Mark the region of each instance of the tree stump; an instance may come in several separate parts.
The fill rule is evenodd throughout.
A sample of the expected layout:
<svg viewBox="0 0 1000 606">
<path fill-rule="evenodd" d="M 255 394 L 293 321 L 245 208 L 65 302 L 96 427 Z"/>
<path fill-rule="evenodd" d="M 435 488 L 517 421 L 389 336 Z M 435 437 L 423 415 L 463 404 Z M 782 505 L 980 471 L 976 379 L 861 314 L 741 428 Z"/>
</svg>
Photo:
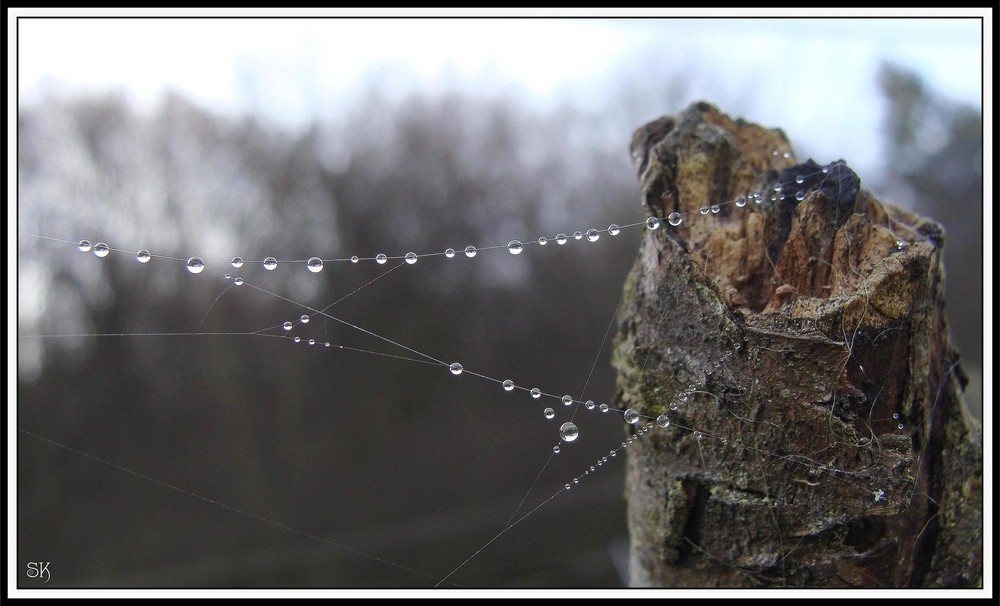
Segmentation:
<svg viewBox="0 0 1000 606">
<path fill-rule="evenodd" d="M 982 585 L 982 428 L 967 413 L 960 393 L 966 379 L 948 338 L 942 293 L 942 230 L 938 224 L 875 199 L 842 160 L 826 166 L 796 162 L 784 133 L 728 117 L 707 103 L 696 103 L 675 117 L 661 118 L 636 131 L 632 144 L 645 206 L 661 226 L 646 230 L 638 259 L 627 281 L 621 331 L 613 360 L 618 373 L 618 408 L 632 408 L 654 422 L 625 425 L 629 437 L 626 492 L 631 543 L 632 586 L 706 587 L 977 587 Z"/>
</svg>

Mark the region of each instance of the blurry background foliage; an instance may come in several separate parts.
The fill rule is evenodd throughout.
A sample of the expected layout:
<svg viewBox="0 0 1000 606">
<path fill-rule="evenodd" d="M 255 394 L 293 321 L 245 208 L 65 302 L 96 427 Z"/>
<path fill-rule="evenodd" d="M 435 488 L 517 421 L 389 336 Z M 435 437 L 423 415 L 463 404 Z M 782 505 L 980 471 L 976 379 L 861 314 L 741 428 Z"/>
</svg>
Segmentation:
<svg viewBox="0 0 1000 606">
<path fill-rule="evenodd" d="M 152 111 L 139 111 L 122 96 L 49 96 L 18 108 L 18 231 L 180 256 L 302 258 L 436 251 L 641 220 L 638 190 L 626 148 L 632 127 L 683 107 L 681 87 L 673 84 L 653 94 L 623 88 L 615 112 L 528 106 L 509 96 L 461 94 L 386 96 L 375 87 L 338 120 L 319 120 L 295 130 L 253 115 L 222 115 L 171 92 Z M 284 524 L 441 577 L 500 530 L 555 444 L 555 429 L 527 399 L 440 369 L 357 353 L 313 350 L 266 337 L 154 337 L 18 339 L 18 426 L 146 475 Z M 21 435 L 18 454 L 18 559 L 59 559 L 53 586 L 426 586 L 428 579 L 289 533 Z M 641 229 L 523 255 L 483 254 L 473 260 L 429 258 L 394 272 L 331 310 L 334 314 L 432 355 L 523 385 L 579 397 L 636 253 Z M 889 108 L 883 133 L 857 133 L 882 146 L 888 173 L 861 176 L 876 194 L 939 220 L 946 226 L 947 315 L 973 384 L 967 395 L 973 409 L 981 409 L 982 343 L 982 118 L 979 110 L 951 101 L 902 68 L 885 65 L 878 77 Z M 71 333 L 248 332 L 295 318 L 304 311 L 249 288 L 230 290 L 212 274 L 188 275 L 180 264 L 154 258 L 146 267 L 115 251 L 104 261 L 46 240 L 18 237 L 18 330 L 25 335 Z M 620 469 L 610 466 L 587 481 L 589 487 L 553 501 L 477 557 L 452 580 L 468 586 L 616 586 L 622 584 L 627 539 Z M 384 267 L 330 263 L 316 276 L 296 265 L 265 273 L 249 266 L 235 275 L 318 308 L 374 278 Z M 527 506 L 531 507 L 622 439 L 619 424 L 588 414 L 581 420 L 582 440 L 542 478 Z M 392 354 L 400 351 L 316 317 L 300 334 Z M 603 349 L 588 388 L 588 398 L 611 399 L 614 378 Z M 741 107 L 720 108 L 739 117 Z"/>
</svg>

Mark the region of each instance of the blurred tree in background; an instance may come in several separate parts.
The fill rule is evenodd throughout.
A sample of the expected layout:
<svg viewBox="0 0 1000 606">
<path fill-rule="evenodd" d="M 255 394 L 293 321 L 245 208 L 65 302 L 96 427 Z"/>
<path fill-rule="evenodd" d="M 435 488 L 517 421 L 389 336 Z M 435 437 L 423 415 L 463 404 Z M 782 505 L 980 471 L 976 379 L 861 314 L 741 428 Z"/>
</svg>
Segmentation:
<svg viewBox="0 0 1000 606">
<path fill-rule="evenodd" d="M 914 72 L 886 63 L 880 72 L 879 81 L 889 104 L 886 121 L 887 173 L 883 191 L 903 205 L 940 222 L 945 228 L 944 264 L 947 313 L 955 344 L 962 355 L 963 365 L 972 380 L 966 391 L 966 401 L 973 414 L 982 419 L 983 310 L 983 198 L 982 113 L 975 108 L 952 102 L 939 93 L 928 89 Z"/>
</svg>

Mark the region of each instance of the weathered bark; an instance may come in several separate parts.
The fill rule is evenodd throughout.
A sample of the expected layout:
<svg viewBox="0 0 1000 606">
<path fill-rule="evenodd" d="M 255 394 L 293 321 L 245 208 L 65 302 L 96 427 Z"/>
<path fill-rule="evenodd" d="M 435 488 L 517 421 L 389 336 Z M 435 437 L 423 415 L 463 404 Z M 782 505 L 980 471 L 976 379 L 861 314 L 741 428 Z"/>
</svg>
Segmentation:
<svg viewBox="0 0 1000 606">
<path fill-rule="evenodd" d="M 632 585 L 683 587 L 760 586 L 970 587 L 982 584 L 982 429 L 966 412 L 960 393 L 965 381 L 956 353 L 949 344 L 942 297 L 942 229 L 935 223 L 876 200 L 843 161 L 827 166 L 795 162 L 783 133 L 731 118 L 700 102 L 675 117 L 663 118 L 636 131 L 632 147 L 648 212 L 657 217 L 684 212 L 682 224 L 646 231 L 638 259 L 626 285 L 626 308 L 615 356 L 619 377 L 618 404 L 652 418 L 665 413 L 672 425 L 648 430 L 628 447 L 627 493 Z M 763 202 L 737 206 L 738 195 L 763 191 Z M 699 213 L 700 206 L 722 202 L 718 212 Z M 642 430 L 640 425 L 626 425 L 630 436 Z"/>
</svg>

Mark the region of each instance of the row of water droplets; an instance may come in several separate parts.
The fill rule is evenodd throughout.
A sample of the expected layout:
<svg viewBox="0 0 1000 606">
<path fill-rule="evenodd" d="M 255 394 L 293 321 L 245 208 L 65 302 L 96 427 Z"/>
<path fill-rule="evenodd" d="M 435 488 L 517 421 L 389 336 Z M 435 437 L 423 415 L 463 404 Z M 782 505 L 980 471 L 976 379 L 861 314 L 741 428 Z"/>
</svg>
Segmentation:
<svg viewBox="0 0 1000 606">
<path fill-rule="evenodd" d="M 688 215 L 700 215 L 707 216 L 720 213 L 727 204 L 741 209 L 752 203 L 758 205 L 769 199 L 773 202 L 787 198 L 789 186 L 779 182 L 770 186 L 764 191 L 757 191 L 738 196 L 727 202 L 703 205 L 696 211 L 670 213 L 664 218 L 652 216 L 641 222 L 623 225 L 611 224 L 605 229 L 592 228 L 585 231 L 576 231 L 570 236 L 560 232 L 553 238 L 542 237 L 525 243 L 518 240 L 511 240 L 506 247 L 498 246 L 480 248 L 470 245 L 464 249 L 465 256 L 473 259 L 480 251 L 506 248 L 511 255 L 518 255 L 529 245 L 547 246 L 552 241 L 558 246 L 566 245 L 571 239 L 597 242 L 606 233 L 615 237 L 624 229 L 643 225 L 650 231 L 659 229 L 664 221 L 674 227 L 680 226 Z M 526 391 L 534 401 L 544 397 L 560 400 L 565 406 L 582 405 L 585 410 L 607 413 L 613 410 L 622 414 L 625 421 L 632 425 L 638 424 L 643 417 L 635 409 L 617 410 L 604 403 L 598 405 L 593 400 L 579 401 L 568 395 L 563 396 L 547 393 L 536 387 L 529 388 L 517 385 L 510 379 L 501 380 L 477 373 L 470 373 L 501 385 L 505 392 L 517 390 Z M 441 256 L 452 259 L 459 254 L 451 247 L 440 253 L 418 254 L 411 251 L 400 257 L 391 257 L 383 253 L 365 259 L 355 256 L 344 259 L 323 259 L 313 256 L 304 262 L 311 273 L 318 273 L 323 270 L 325 261 L 348 261 L 356 264 L 362 260 L 373 260 L 382 266 L 390 259 L 402 259 L 407 265 L 414 265 L 420 257 Z M 77 243 L 80 251 L 93 253 L 100 258 L 106 258 L 112 250 L 104 241 L 92 245 L 87 239 Z M 575 441 L 580 436 L 579 427 L 571 421 L 565 421 L 559 428 L 560 443 Z M 643 426 L 636 435 L 641 435 L 656 425 L 666 430 L 672 424 L 665 412 Z M 669 404 L 669 410 L 676 411 L 698 388 L 691 384 Z M 200 274 L 206 269 L 206 261 L 194 255 L 186 260 L 187 270 L 193 274 Z M 298 263 L 302 261 L 280 261 L 270 256 L 260 261 L 265 270 L 274 271 L 280 263 Z M 330 342 L 294 336 L 291 341 L 313 346 L 318 344 L 327 348 L 334 346 Z M 793 182 L 802 186 L 808 178 L 820 172 L 826 175 L 832 164 L 812 173 L 798 175 Z M 144 265 L 155 256 L 143 248 L 135 253 L 137 261 Z M 461 363 L 446 364 L 451 374 L 458 376 L 465 372 Z M 235 269 L 243 268 L 246 262 L 239 256 L 228 262 Z M 542 412 L 545 419 L 555 419 L 555 408 L 546 407 Z M 225 278 L 236 285 L 243 285 L 244 279 L 226 274 Z M 296 325 L 291 321 L 285 321 L 281 327 L 286 334 Z M 799 202 L 807 196 L 805 189 L 798 189 L 794 195 Z M 310 315 L 304 314 L 298 318 L 298 324 L 308 324 Z M 622 448 L 626 447 L 636 436 L 622 443 Z M 560 453 L 560 445 L 555 445 L 553 452 Z M 694 430 L 695 435 L 700 439 L 704 434 Z M 715 361 L 716 369 L 723 361 Z M 608 454 L 615 457 L 616 449 Z M 733 352 L 727 352 L 726 359 Z M 785 158 L 791 157 L 786 151 Z M 598 465 L 606 461 L 606 456 Z M 164 258 L 182 260 L 171 257 Z"/>
<path fill-rule="evenodd" d="M 775 202 L 786 199 L 791 194 L 798 201 L 804 200 L 808 192 L 803 186 L 806 180 L 819 173 L 827 174 L 833 164 L 822 167 L 820 171 L 798 174 L 791 183 L 776 182 L 763 190 L 739 195 L 730 201 L 703 205 L 698 210 L 684 212 L 674 211 L 663 217 L 651 216 L 643 221 L 621 225 L 613 224 L 604 229 L 591 228 L 585 231 L 577 230 L 570 235 L 559 233 L 553 237 L 541 237 L 528 241 L 512 240 L 507 244 L 484 247 L 468 245 L 461 252 L 468 258 L 475 258 L 479 252 L 506 249 L 511 255 L 520 255 L 529 245 L 546 246 L 552 241 L 559 246 L 565 245 L 572 240 L 596 242 L 605 234 L 616 236 L 626 229 L 643 226 L 650 230 L 659 229 L 664 222 L 673 227 L 678 227 L 691 215 L 709 216 L 719 214 L 723 208 L 730 205 L 743 208 L 751 204 L 759 205 L 768 200 Z M 372 257 L 323 258 L 316 256 L 303 260 L 281 261 L 272 256 L 251 263 L 259 263 L 266 271 L 275 271 L 280 264 L 304 264 L 310 273 L 320 273 L 327 263 L 348 262 L 353 264 L 372 260 L 381 266 L 392 260 L 402 260 L 408 265 L 415 265 L 420 258 L 443 256 L 450 259 L 461 255 L 456 249 L 448 248 L 444 252 L 420 253 L 410 252 L 396 256 L 380 253 Z M 243 268 L 247 261 L 238 256 L 228 261 L 204 261 L 200 256 L 190 256 L 185 262 L 188 271 L 193 274 L 203 273 L 207 263 L 228 263 L 235 269 Z M 102 259 L 108 256 L 113 249 L 105 242 L 92 243 L 88 240 L 81 240 L 77 245 L 81 252 L 91 252 Z M 155 256 L 171 259 L 177 258 L 160 255 L 153 255 L 149 250 L 143 249 L 134 253 L 138 262 L 146 264 Z M 789 152 L 785 152 L 785 158 L 790 157 Z"/>
</svg>

